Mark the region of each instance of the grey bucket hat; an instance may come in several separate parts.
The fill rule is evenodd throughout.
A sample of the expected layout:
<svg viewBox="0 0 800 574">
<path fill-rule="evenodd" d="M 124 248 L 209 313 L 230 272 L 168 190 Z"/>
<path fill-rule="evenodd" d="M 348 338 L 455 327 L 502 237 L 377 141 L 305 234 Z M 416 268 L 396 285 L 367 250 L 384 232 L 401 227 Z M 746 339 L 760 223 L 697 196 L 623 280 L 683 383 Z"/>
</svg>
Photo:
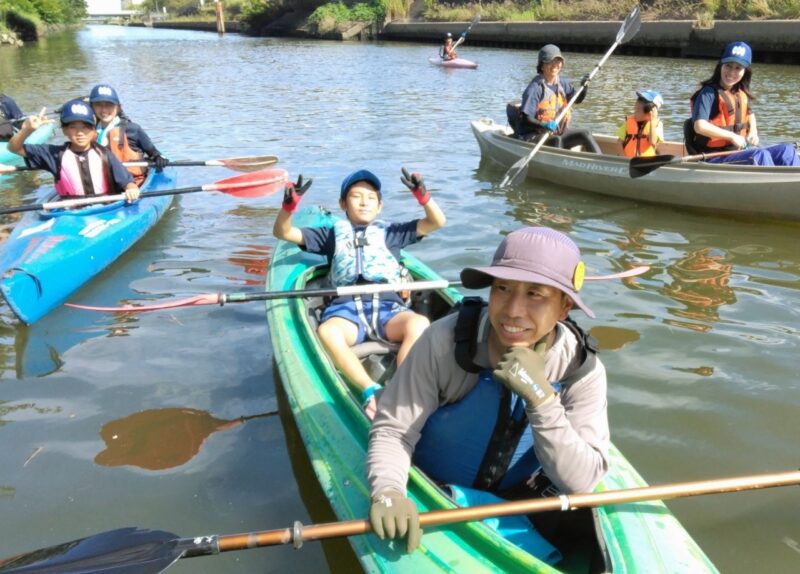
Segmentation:
<svg viewBox="0 0 800 574">
<path fill-rule="evenodd" d="M 539 50 L 538 55 L 538 64 L 548 63 L 558 58 L 560 58 L 565 64 L 565 59 L 562 54 L 560 50 L 555 44 L 549 44 L 544 46 Z"/>
<path fill-rule="evenodd" d="M 510 233 L 503 240 L 495 252 L 491 266 L 463 269 L 460 276 L 463 286 L 470 289 L 480 289 L 490 286 L 494 278 L 542 284 L 554 287 L 567 294 L 581 310 L 594 319 L 594 313 L 583 302 L 578 294 L 583 282 L 585 267 L 582 261 L 579 248 L 568 236 L 558 231 L 544 227 L 527 227 Z"/>
</svg>

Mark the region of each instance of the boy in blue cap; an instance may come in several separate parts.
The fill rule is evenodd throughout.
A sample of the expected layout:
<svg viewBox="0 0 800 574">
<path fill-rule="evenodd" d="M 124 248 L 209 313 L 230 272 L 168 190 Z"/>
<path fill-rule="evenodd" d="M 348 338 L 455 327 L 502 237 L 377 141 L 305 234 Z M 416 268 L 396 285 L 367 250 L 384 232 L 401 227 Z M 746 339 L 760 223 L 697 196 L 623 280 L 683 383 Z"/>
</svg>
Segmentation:
<svg viewBox="0 0 800 574">
<path fill-rule="evenodd" d="M 28 167 L 49 171 L 55 178 L 54 187 L 60 196 L 87 196 L 121 192 L 129 203 L 135 201 L 139 196 L 140 190 L 124 166 L 106 149 L 96 143 L 95 118 L 89 105 L 82 100 L 76 99 L 64 104 L 60 117 L 62 130 L 68 142 L 62 145 L 40 144 L 25 144 L 24 139 L 46 122 L 44 110 L 38 115 L 28 117 L 17 134 L 9 141 L 8 150 L 24 157 Z"/>
<path fill-rule="evenodd" d="M 701 83 L 701 87 L 690 98 L 692 117 L 691 125 L 693 132 L 687 145 L 695 153 L 703 153 L 742 150 L 737 153 L 710 159 L 710 163 L 729 163 L 768 166 L 800 166 L 800 160 L 793 145 L 779 144 L 763 148 L 758 147 L 759 139 L 755 113 L 752 109 L 752 96 L 750 92 L 752 51 L 749 45 L 741 40 L 727 44 L 711 77 Z"/>
<path fill-rule="evenodd" d="M 383 206 L 380 180 L 376 175 L 365 169 L 354 171 L 345 178 L 341 184 L 339 204 L 348 219 L 337 221 L 332 227 L 300 228 L 292 226 L 292 216 L 311 183 L 300 176 L 296 184 L 291 183 L 286 186 L 282 208 L 275 220 L 273 232 L 277 238 L 295 243 L 304 250 L 326 256 L 331 267 L 330 280 L 335 287 L 364 283 L 398 283 L 401 279 L 400 250 L 443 226 L 446 218 L 427 190 L 420 174 L 410 174 L 403 168 L 401 181 L 406 185 L 425 211 L 425 217 L 403 223 L 386 223 L 376 220 Z M 410 310 L 397 293 L 385 293 L 367 298 L 355 297 L 336 297 L 324 311 L 318 331 L 321 340 L 336 366 L 361 390 L 364 410 L 371 419 L 376 409 L 375 391 L 379 387 L 367 374 L 351 347 L 367 339 L 384 340 L 400 344 L 396 362 L 401 363 L 416 340 L 429 325 L 429 319 Z"/>
<path fill-rule="evenodd" d="M 137 123 L 133 122 L 124 114 L 119 97 L 115 89 L 107 84 L 96 84 L 90 92 L 90 102 L 97 119 L 97 142 L 110 149 L 114 156 L 122 162 L 130 162 L 140 161 L 146 157 L 154 163 L 157 171 L 161 171 L 168 164 L 168 160 L 157 149 L 147 134 Z M 147 168 L 135 167 L 127 168 L 137 185 L 141 185 L 147 176 Z"/>
<path fill-rule="evenodd" d="M 627 116 L 625 123 L 621 125 L 617 133 L 620 142 L 623 155 L 627 157 L 647 157 L 656 155 L 658 143 L 664 142 L 663 125 L 658 116 L 659 109 L 663 104 L 663 98 L 658 92 L 651 90 L 641 90 L 636 92 L 637 98 L 634 109 L 633 114 Z"/>
</svg>

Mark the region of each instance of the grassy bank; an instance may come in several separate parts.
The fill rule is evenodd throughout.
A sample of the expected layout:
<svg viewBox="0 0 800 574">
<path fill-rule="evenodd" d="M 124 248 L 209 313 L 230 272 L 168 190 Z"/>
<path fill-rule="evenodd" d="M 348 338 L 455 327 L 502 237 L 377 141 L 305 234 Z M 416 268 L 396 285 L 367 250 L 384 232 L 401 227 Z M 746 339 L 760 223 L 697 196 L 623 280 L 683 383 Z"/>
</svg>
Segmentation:
<svg viewBox="0 0 800 574">
<path fill-rule="evenodd" d="M 479 12 L 485 21 L 554 21 L 577 20 L 622 20 L 637 2 L 630 0 L 617 3 L 611 3 L 598 0 L 580 0 L 562 1 L 554 0 L 522 1 L 445 3 L 432 0 L 426 0 L 423 15 L 426 20 L 437 21 L 467 21 Z M 703 0 L 699 1 L 681 0 L 643 0 L 643 20 L 679 19 L 684 20 L 711 20 L 715 19 L 738 20 L 761 19 L 789 19 L 800 18 L 800 0 Z"/>
<path fill-rule="evenodd" d="M 604 0 L 560 0 L 449 1 L 425 0 L 422 13 L 411 15 L 417 19 L 432 21 L 469 21 L 479 12 L 484 21 L 554 21 L 577 20 L 620 20 L 628 14 L 636 1 L 608 2 Z M 310 22 L 315 24 L 354 21 L 370 22 L 408 17 L 412 4 L 412 0 L 243 0 L 242 19 L 254 29 L 290 11 L 304 10 L 312 13 Z M 789 19 L 800 18 L 800 0 L 642 0 L 644 20 L 678 19 L 693 20 L 708 24 L 715 19 L 744 20 L 755 19 Z"/>
</svg>

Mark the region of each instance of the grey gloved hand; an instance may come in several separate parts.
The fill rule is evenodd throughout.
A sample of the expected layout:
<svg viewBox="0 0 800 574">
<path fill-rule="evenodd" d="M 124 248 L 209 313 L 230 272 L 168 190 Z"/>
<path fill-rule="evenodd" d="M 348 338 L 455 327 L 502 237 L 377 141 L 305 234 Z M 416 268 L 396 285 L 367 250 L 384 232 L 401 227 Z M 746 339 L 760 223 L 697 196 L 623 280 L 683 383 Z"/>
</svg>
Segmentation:
<svg viewBox="0 0 800 574">
<path fill-rule="evenodd" d="M 536 345 L 535 350 L 525 347 L 511 347 L 503 356 L 493 373 L 495 379 L 524 399 L 535 408 L 551 400 L 556 395 L 545 374 L 545 361 L 544 354 L 546 347 L 546 342 L 541 342 Z"/>
<path fill-rule="evenodd" d="M 382 540 L 386 538 L 390 539 L 407 537 L 407 552 L 411 553 L 418 547 L 422 534 L 422 529 L 420 528 L 418 510 L 414 502 L 406 496 L 396 491 L 384 491 L 373 498 L 369 514 L 369 519 L 374 533 Z"/>
</svg>

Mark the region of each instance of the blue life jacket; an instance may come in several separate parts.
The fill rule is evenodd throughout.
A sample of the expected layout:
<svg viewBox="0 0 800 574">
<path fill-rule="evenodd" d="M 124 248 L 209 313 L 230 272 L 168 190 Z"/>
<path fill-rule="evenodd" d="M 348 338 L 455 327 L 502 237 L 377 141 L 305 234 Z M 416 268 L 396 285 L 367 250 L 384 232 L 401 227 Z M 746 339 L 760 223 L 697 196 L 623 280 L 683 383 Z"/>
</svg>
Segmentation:
<svg viewBox="0 0 800 574">
<path fill-rule="evenodd" d="M 484 369 L 471 362 L 477 348 L 478 326 L 483 304 L 479 297 L 468 297 L 463 300 L 456 326 L 456 359 L 460 367 L 468 372 L 479 373 L 479 380 L 475 387 L 457 402 L 442 406 L 427 419 L 414 453 L 414 463 L 437 482 L 467 486 L 483 490 L 497 492 L 511 488 L 526 480 L 541 467 L 533 447 L 533 434 L 529 424 L 522 399 L 493 378 L 491 369 Z M 576 335 L 582 360 L 580 366 L 566 373 L 559 382 L 551 382 L 556 392 L 587 375 L 596 365 L 596 347 L 593 340 L 568 318 L 562 324 Z"/>
<path fill-rule="evenodd" d="M 376 221 L 357 231 L 349 221 L 337 220 L 334 224 L 335 250 L 331 263 L 330 278 L 331 284 L 335 287 L 355 284 L 361 279 L 375 283 L 393 283 L 401 280 L 401 265 L 385 244 L 385 226 L 384 222 Z"/>
</svg>

